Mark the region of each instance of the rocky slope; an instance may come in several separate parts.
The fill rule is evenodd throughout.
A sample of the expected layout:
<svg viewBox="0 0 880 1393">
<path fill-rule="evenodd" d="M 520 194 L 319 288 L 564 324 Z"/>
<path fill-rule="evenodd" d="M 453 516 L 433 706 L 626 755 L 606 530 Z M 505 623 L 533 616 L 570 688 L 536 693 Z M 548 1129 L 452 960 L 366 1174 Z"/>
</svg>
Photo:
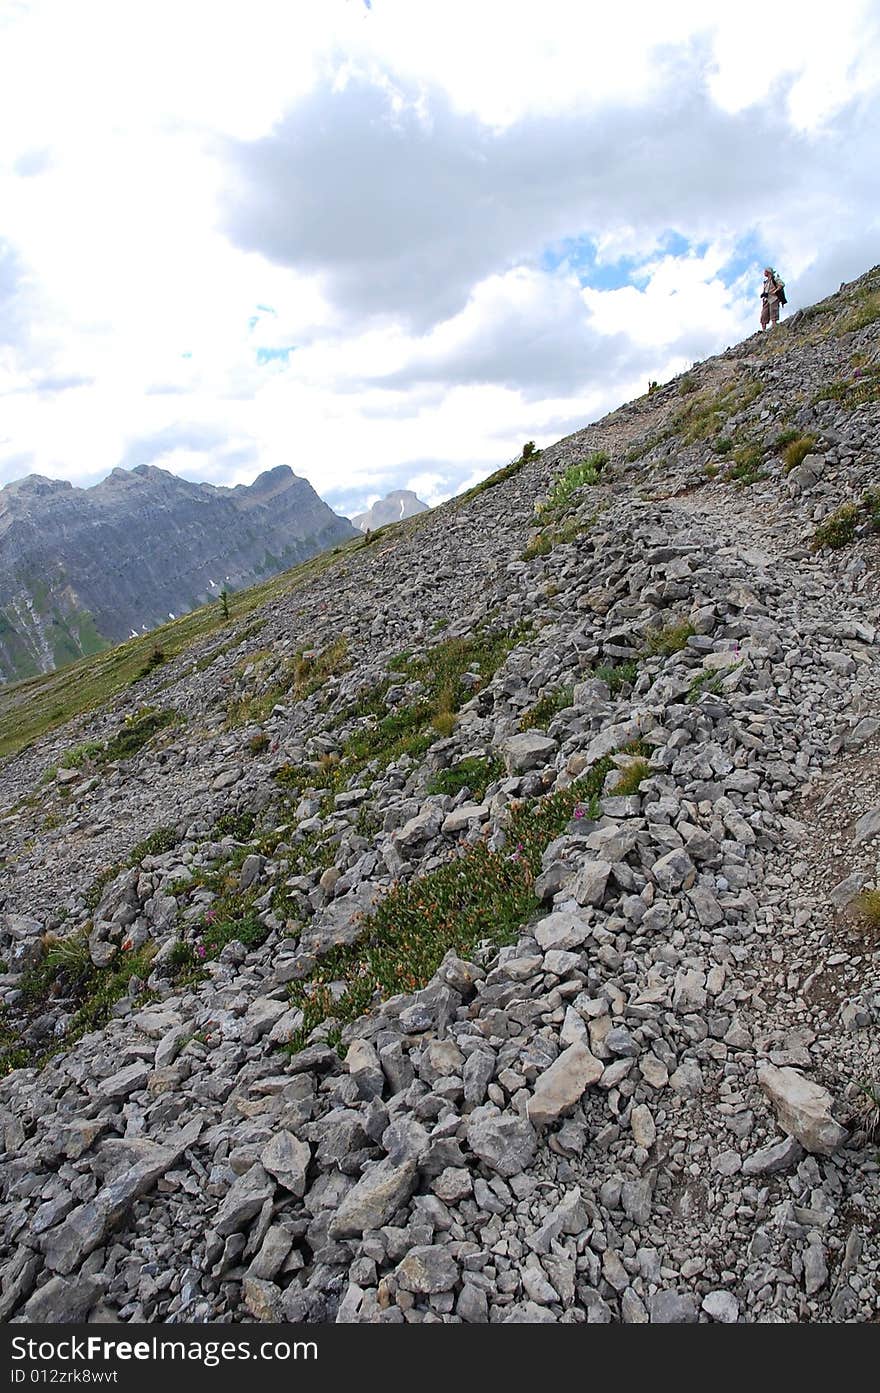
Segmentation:
<svg viewBox="0 0 880 1393">
<path fill-rule="evenodd" d="M 363 532 L 375 530 L 391 523 L 401 521 L 426 511 L 428 506 L 421 501 L 412 490 L 394 490 L 376 502 L 367 511 L 351 517 L 353 525 Z"/>
<path fill-rule="evenodd" d="M 225 488 L 193 483 L 146 464 L 130 470 L 116 469 L 98 485 L 87 489 L 33 475 L 0 489 L 0 681 L 45 672 L 217 598 L 223 588 L 241 589 L 354 535 L 349 522 L 333 513 L 306 482 L 284 465 L 260 475 L 252 485 Z"/>
<path fill-rule="evenodd" d="M 716 1322 L 875 1321 L 880 1291 L 877 1133 L 880 1092 L 880 757 L 879 271 L 499 475 L 468 495 L 348 552 L 320 577 L 262 610 L 262 626 L 199 644 L 114 703 L 37 742 L 2 766 L 2 1025 L 8 1075 L 0 1084 L 0 1319 L 17 1321 Z"/>
</svg>

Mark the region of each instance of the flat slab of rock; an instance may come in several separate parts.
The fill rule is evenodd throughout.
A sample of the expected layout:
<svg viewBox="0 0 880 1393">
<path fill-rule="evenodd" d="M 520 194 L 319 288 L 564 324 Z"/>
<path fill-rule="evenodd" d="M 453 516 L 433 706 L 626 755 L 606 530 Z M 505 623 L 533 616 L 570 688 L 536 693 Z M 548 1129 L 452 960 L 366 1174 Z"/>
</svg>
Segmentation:
<svg viewBox="0 0 880 1393">
<path fill-rule="evenodd" d="M 551 950 L 570 950 L 580 947 L 590 935 L 590 924 L 585 917 L 572 912 L 556 911 L 540 921 L 533 934 L 544 953 Z"/>
<path fill-rule="evenodd" d="M 844 1142 L 849 1134 L 831 1115 L 833 1100 L 829 1091 L 790 1067 L 778 1068 L 770 1064 L 764 1064 L 758 1068 L 758 1082 L 774 1107 L 781 1127 L 811 1153 L 831 1156 Z"/>
<path fill-rule="evenodd" d="M 880 806 L 869 811 L 859 818 L 855 825 L 854 840 L 857 846 L 875 837 L 880 835 Z"/>
<path fill-rule="evenodd" d="M 443 821 L 441 830 L 447 834 L 455 834 L 466 830 L 474 822 L 481 822 L 486 821 L 489 815 L 489 805 L 485 803 L 478 804 L 472 802 L 461 805 L 449 813 Z"/>
<path fill-rule="evenodd" d="M 354 890 L 336 899 L 325 909 L 314 916 L 300 941 L 301 952 L 318 955 L 328 952 L 335 947 L 352 945 L 364 932 L 363 922 L 382 887 L 366 880 Z"/>
<path fill-rule="evenodd" d="M 604 1072 L 604 1066 L 582 1043 L 576 1042 L 563 1051 L 550 1067 L 537 1080 L 534 1092 L 527 1105 L 528 1118 L 535 1126 L 543 1126 L 555 1121 L 575 1106 L 590 1085 L 597 1082 Z"/>
<path fill-rule="evenodd" d="M 409 1158 L 397 1164 L 387 1159 L 367 1169 L 352 1190 L 346 1195 L 330 1223 L 328 1231 L 332 1238 L 359 1237 L 365 1230 L 381 1228 L 402 1204 L 409 1200 L 415 1187 L 417 1171 L 415 1159 Z"/>
<path fill-rule="evenodd" d="M 544 767 L 558 748 L 556 740 L 532 731 L 512 736 L 502 742 L 501 750 L 507 772 L 512 775 Z"/>
<path fill-rule="evenodd" d="M 803 1159 L 804 1152 L 799 1142 L 793 1136 L 788 1136 L 783 1140 L 766 1146 L 746 1157 L 742 1165 L 743 1175 L 758 1175 L 778 1173 L 789 1169 Z"/>
<path fill-rule="evenodd" d="M 142 1062 L 136 1062 L 120 1070 L 100 1082 L 97 1089 L 98 1096 L 105 1101 L 113 1101 L 124 1098 L 145 1088 L 150 1071 L 148 1066 Z"/>
<path fill-rule="evenodd" d="M 234 1182 L 220 1206 L 215 1217 L 213 1227 L 220 1236 L 225 1237 L 242 1230 L 261 1209 L 265 1201 L 273 1197 L 275 1190 L 274 1182 L 260 1164 L 254 1164 Z"/>
</svg>

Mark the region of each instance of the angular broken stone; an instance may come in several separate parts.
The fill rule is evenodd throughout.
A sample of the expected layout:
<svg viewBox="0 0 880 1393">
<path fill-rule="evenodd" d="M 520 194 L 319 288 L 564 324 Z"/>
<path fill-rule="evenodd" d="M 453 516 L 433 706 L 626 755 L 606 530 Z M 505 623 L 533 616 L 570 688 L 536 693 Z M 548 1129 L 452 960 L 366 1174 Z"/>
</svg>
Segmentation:
<svg viewBox="0 0 880 1393">
<path fill-rule="evenodd" d="M 604 1070 L 603 1064 L 595 1058 L 584 1044 L 576 1042 L 563 1051 L 550 1067 L 538 1078 L 532 1096 L 528 1101 L 527 1110 L 530 1121 L 538 1127 L 555 1121 L 576 1105 L 588 1087 L 600 1079 Z"/>
<path fill-rule="evenodd" d="M 607 885 L 612 869 L 611 863 L 602 859 L 593 859 L 583 863 L 572 882 L 570 891 L 574 899 L 581 905 L 600 906 L 604 900 Z"/>
<path fill-rule="evenodd" d="M 396 1164 L 387 1158 L 367 1168 L 354 1188 L 348 1192 L 330 1222 L 328 1230 L 331 1237 L 338 1239 L 358 1236 L 368 1229 L 377 1229 L 386 1224 L 400 1206 L 410 1198 L 414 1190 L 417 1174 L 416 1161 L 411 1157 Z"/>
<path fill-rule="evenodd" d="M 799 1142 L 792 1136 L 787 1136 L 783 1140 L 766 1146 L 746 1157 L 742 1165 L 743 1175 L 757 1175 L 778 1173 L 789 1169 L 803 1159 L 804 1152 Z"/>
<path fill-rule="evenodd" d="M 832 1117 L 833 1098 L 827 1090 L 791 1067 L 778 1068 L 770 1064 L 761 1064 L 758 1069 L 758 1082 L 774 1107 L 781 1127 L 791 1136 L 795 1137 L 807 1151 L 822 1155 L 831 1155 L 847 1140 L 848 1132 Z"/>
<path fill-rule="evenodd" d="M 415 1294 L 434 1294 L 452 1290 L 459 1278 L 459 1267 L 447 1249 L 438 1245 L 413 1247 L 396 1269 L 395 1276 L 399 1286 Z"/>
<path fill-rule="evenodd" d="M 303 1197 L 306 1189 L 306 1174 L 311 1158 L 311 1147 L 286 1130 L 276 1133 L 263 1149 L 260 1155 L 260 1161 L 265 1170 L 274 1177 L 284 1188 L 297 1197 Z"/>
<path fill-rule="evenodd" d="M 466 1135 L 469 1148 L 484 1164 L 504 1177 L 512 1177 L 529 1168 L 534 1160 L 537 1144 L 537 1138 L 531 1122 L 507 1113 L 502 1113 L 490 1104 L 473 1110 L 468 1119 Z"/>
<path fill-rule="evenodd" d="M 547 916 L 537 924 L 534 930 L 534 936 L 543 951 L 558 950 L 567 951 L 581 947 L 590 934 L 590 925 L 584 916 L 575 913 L 558 911 Z"/>
<path fill-rule="evenodd" d="M 238 1232 L 260 1211 L 265 1201 L 273 1197 L 275 1188 L 274 1183 L 260 1164 L 254 1164 L 233 1183 L 215 1215 L 212 1227 L 222 1237 Z"/>
<path fill-rule="evenodd" d="M 501 751 L 508 774 L 517 774 L 526 772 L 532 769 L 542 768 L 548 763 L 558 747 L 555 740 L 535 732 L 527 732 L 509 737 L 501 743 Z"/>
<path fill-rule="evenodd" d="M 683 889 L 687 890 L 694 885 L 696 878 L 696 869 L 686 852 L 679 848 L 671 851 L 657 860 L 651 868 L 651 874 L 657 885 L 663 890 L 673 892 Z"/>
</svg>

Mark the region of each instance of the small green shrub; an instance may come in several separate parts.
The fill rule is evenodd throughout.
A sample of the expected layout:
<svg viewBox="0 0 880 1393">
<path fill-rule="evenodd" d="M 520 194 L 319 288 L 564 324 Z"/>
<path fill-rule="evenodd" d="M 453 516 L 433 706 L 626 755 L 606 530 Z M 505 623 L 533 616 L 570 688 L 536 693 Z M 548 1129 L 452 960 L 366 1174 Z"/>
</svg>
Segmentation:
<svg viewBox="0 0 880 1393">
<path fill-rule="evenodd" d="M 159 731 L 178 720 L 178 714 L 172 709 L 158 709 L 150 707 L 142 707 L 139 711 L 128 716 L 122 728 L 105 744 L 101 760 L 113 762 L 129 758 L 138 753 L 149 740 Z"/>
<path fill-rule="evenodd" d="M 839 549 L 854 541 L 859 515 L 859 510 L 856 504 L 844 504 L 815 529 L 813 536 L 813 549 L 830 548 L 828 549 Z"/>
<path fill-rule="evenodd" d="M 519 727 L 522 732 L 535 728 L 545 728 L 557 713 L 571 705 L 573 697 L 573 688 L 569 686 L 563 686 L 547 692 L 531 707 L 526 710 L 520 719 Z"/>
<path fill-rule="evenodd" d="M 816 442 L 814 436 L 804 436 L 789 441 L 783 451 L 783 460 L 784 472 L 787 474 L 800 465 L 814 447 Z"/>
<path fill-rule="evenodd" d="M 67 751 L 61 760 L 61 768 L 79 768 L 87 761 L 95 759 L 104 752 L 104 744 L 100 741 L 87 741 Z"/>
<path fill-rule="evenodd" d="M 687 620 L 676 624 L 668 625 L 660 629 L 651 631 L 646 636 L 647 651 L 652 655 L 669 656 L 686 648 L 688 639 L 695 633 L 693 625 Z"/>
<path fill-rule="evenodd" d="M 492 783 L 504 777 L 504 766 L 498 759 L 484 757 L 469 757 L 461 760 L 450 768 L 441 771 L 434 775 L 428 785 L 428 793 L 433 794 L 443 794 L 454 797 L 463 789 L 468 789 L 472 798 L 477 802 L 482 801 L 486 788 Z"/>
<path fill-rule="evenodd" d="M 548 498 L 541 511 L 542 515 L 557 516 L 566 510 L 574 496 L 581 488 L 597 484 L 601 471 L 608 461 L 608 455 L 603 451 L 594 451 L 584 460 L 569 467 L 554 483 Z"/>
<path fill-rule="evenodd" d="M 763 453 L 760 446 L 756 444 L 746 444 L 735 449 L 733 453 L 733 464 L 728 467 L 724 477 L 726 481 L 736 483 L 743 487 L 752 485 L 764 477 L 762 468 L 763 460 Z"/>
<path fill-rule="evenodd" d="M 542 532 L 531 541 L 522 553 L 521 560 L 525 561 L 529 561 L 538 557 L 548 555 L 552 550 L 552 542 L 549 534 Z"/>
<path fill-rule="evenodd" d="M 643 782 L 650 777 L 653 772 L 647 759 L 639 758 L 630 763 L 622 772 L 620 780 L 616 783 L 611 791 L 611 796 L 628 796 L 639 792 Z"/>
<path fill-rule="evenodd" d="M 158 667 L 166 662 L 166 656 L 162 648 L 157 643 L 151 650 L 144 664 L 132 679 L 132 685 L 148 675 Z"/>
<path fill-rule="evenodd" d="M 214 824 L 212 831 L 212 836 L 217 839 L 229 836 L 240 842 L 247 842 L 253 835 L 257 821 L 256 813 L 246 812 L 229 812 L 221 815 Z"/>
<path fill-rule="evenodd" d="M 271 742 L 269 736 L 264 732 L 259 732 L 252 737 L 248 743 L 248 749 L 253 756 L 257 756 L 263 753 L 268 749 Z"/>
<path fill-rule="evenodd" d="M 727 455 L 733 448 L 733 442 L 729 437 L 723 436 L 719 436 L 714 443 L 715 452 L 721 455 Z"/>
<path fill-rule="evenodd" d="M 880 931 L 880 889 L 863 891 L 857 898 L 854 905 L 856 915 L 860 922 L 866 927 L 876 931 Z"/>
<path fill-rule="evenodd" d="M 624 687 L 633 685 L 637 679 L 639 668 L 638 660 L 627 660 L 616 665 L 606 664 L 600 664 L 593 668 L 587 675 L 594 677 L 604 682 L 608 687 L 611 695 L 617 695 Z"/>
<path fill-rule="evenodd" d="M 132 867 L 138 865 L 148 856 L 158 856 L 166 853 L 174 848 L 178 840 L 175 828 L 170 826 L 161 826 L 133 847 L 128 859 L 128 864 Z"/>
<path fill-rule="evenodd" d="M 777 454 L 781 454 L 786 447 L 801 438 L 801 432 L 796 428 L 788 428 L 779 433 L 776 437 L 774 442 L 773 449 Z"/>
</svg>

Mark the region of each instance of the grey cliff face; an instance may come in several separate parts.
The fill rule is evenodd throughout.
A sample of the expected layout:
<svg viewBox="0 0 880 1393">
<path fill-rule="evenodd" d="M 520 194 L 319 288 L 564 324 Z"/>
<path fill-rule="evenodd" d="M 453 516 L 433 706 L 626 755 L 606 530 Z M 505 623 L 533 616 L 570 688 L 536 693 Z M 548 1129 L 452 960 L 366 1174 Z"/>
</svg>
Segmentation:
<svg viewBox="0 0 880 1393">
<path fill-rule="evenodd" d="M 382 499 L 373 504 L 368 511 L 353 516 L 352 523 L 362 531 L 374 530 L 393 522 L 397 522 L 428 510 L 428 505 L 424 504 L 412 490 L 393 490 Z"/>
<path fill-rule="evenodd" d="M 34 475 L 0 489 L 0 680 L 11 680 L 51 669 L 158 624 L 217 597 L 224 587 L 239 590 L 357 534 L 348 521 L 333 513 L 308 484 L 285 465 L 262 474 L 252 485 L 227 488 L 189 482 L 158 468 L 143 465 L 129 471 L 118 468 L 89 490 Z"/>
</svg>

